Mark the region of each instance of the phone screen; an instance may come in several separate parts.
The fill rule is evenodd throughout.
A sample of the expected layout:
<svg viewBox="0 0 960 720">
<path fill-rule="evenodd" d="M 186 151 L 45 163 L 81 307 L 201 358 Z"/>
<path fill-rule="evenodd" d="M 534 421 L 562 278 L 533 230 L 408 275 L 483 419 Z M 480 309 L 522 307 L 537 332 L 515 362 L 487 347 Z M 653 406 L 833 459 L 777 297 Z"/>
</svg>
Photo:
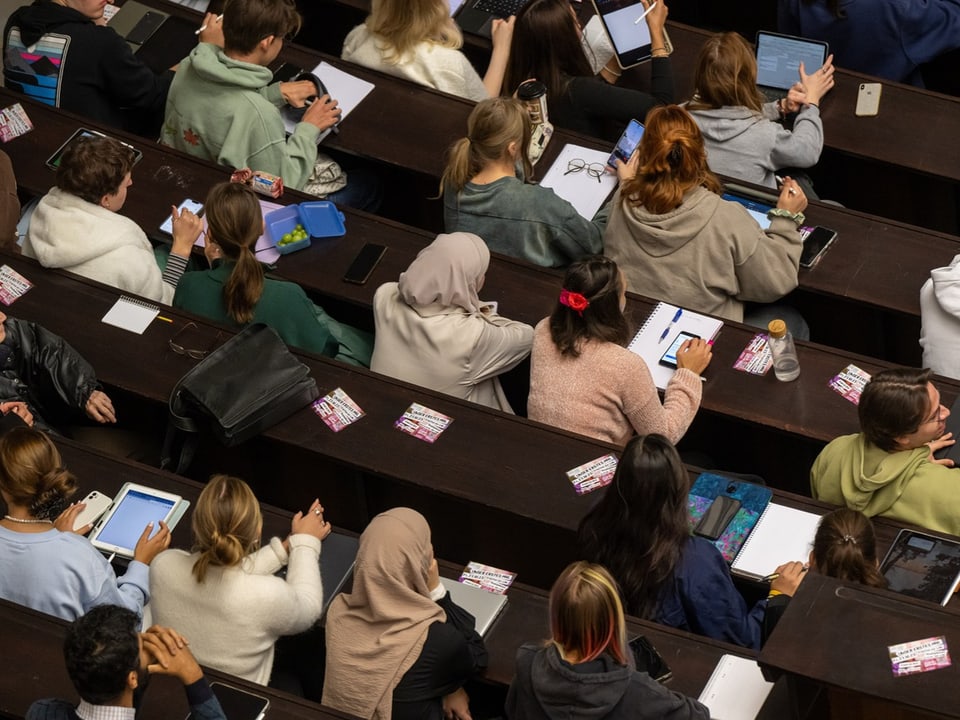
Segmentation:
<svg viewBox="0 0 960 720">
<path fill-rule="evenodd" d="M 182 213 L 186 208 L 195 214 L 200 215 L 203 208 L 203 204 L 191 199 L 185 199 L 178 207 L 178 213 Z M 171 213 L 160 227 L 160 230 L 172 236 L 172 227 L 173 217 Z"/>
<path fill-rule="evenodd" d="M 608 165 L 615 168 L 617 158 L 626 164 L 636 149 L 642 137 L 644 130 L 644 126 L 638 121 L 634 119 L 630 121 L 617 143 L 608 161 Z"/>
<path fill-rule="evenodd" d="M 690 339 L 695 339 L 700 336 L 684 332 L 680 332 L 660 359 L 659 364 L 666 366 L 676 368 L 677 364 L 676 355 L 683 343 Z"/>
<path fill-rule="evenodd" d="M 837 233 L 828 228 L 818 226 L 813 228 L 803 228 L 810 231 L 804 235 L 803 242 L 803 247 L 800 262 L 801 267 L 810 268 L 815 264 L 821 255 L 836 237 Z"/>
<path fill-rule="evenodd" d="M 386 250 L 386 246 L 368 243 L 360 251 L 348 269 L 343 277 L 345 281 L 358 284 L 365 283 Z"/>
</svg>

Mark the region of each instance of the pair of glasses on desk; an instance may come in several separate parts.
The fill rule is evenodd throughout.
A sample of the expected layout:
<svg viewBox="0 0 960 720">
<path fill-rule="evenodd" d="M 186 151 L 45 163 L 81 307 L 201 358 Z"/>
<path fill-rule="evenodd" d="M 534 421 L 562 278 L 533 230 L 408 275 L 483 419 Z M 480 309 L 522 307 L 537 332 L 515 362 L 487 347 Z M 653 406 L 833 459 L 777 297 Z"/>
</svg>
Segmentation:
<svg viewBox="0 0 960 720">
<path fill-rule="evenodd" d="M 606 171 L 606 166 L 601 163 L 587 163 L 584 159 L 574 158 L 569 161 L 567 169 L 564 176 L 585 171 L 588 176 L 594 178 L 600 183 L 602 177 Z"/>
<path fill-rule="evenodd" d="M 198 330 L 198 326 L 194 322 L 190 321 L 185 324 L 168 342 L 170 348 L 175 354 L 184 355 L 193 359 L 200 360 L 204 359 L 217 345 L 223 332 L 218 331 L 215 337 L 206 350 L 187 348 L 181 343 L 185 341 L 180 339 L 190 330 Z"/>
</svg>

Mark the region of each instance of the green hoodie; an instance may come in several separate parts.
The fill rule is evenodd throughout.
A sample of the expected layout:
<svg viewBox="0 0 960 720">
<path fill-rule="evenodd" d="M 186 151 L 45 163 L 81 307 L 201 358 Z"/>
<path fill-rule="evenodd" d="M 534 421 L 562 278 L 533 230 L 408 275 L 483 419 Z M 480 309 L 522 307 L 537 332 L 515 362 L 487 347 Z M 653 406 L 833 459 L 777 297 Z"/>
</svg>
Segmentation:
<svg viewBox="0 0 960 720">
<path fill-rule="evenodd" d="M 811 470 L 811 490 L 814 498 L 861 511 L 868 516 L 882 515 L 931 529 L 960 536 L 960 471 L 929 461 L 929 448 L 925 446 L 907 451 L 887 452 L 868 442 L 863 434 L 841 436 L 829 443 L 816 459 Z"/>
<path fill-rule="evenodd" d="M 161 141 L 186 153 L 235 168 L 245 167 L 281 176 L 286 187 L 302 189 L 312 172 L 316 161 L 318 129 L 309 123 L 298 123 L 292 135 L 287 140 L 279 108 L 284 105 L 278 82 L 271 85 L 272 73 L 267 67 L 230 59 L 215 45 L 201 42 L 179 66 L 168 95 Z"/>
</svg>

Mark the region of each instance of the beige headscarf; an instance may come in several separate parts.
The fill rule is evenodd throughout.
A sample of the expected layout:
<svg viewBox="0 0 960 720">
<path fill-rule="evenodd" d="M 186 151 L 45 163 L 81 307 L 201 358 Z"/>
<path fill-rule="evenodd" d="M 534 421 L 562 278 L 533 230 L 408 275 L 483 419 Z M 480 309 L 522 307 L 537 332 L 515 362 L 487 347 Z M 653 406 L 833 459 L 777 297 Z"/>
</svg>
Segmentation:
<svg viewBox="0 0 960 720">
<path fill-rule="evenodd" d="M 429 526 L 421 514 L 409 508 L 395 508 L 375 516 L 361 536 L 351 593 L 338 595 L 330 604 L 326 621 L 326 670 L 322 703 L 367 719 L 391 720 L 393 689 L 420 656 L 430 624 L 447 620 L 444 611 L 429 597 L 428 574 L 432 551 Z"/>
<path fill-rule="evenodd" d="M 488 269 L 490 256 L 489 250 L 481 238 L 474 234 L 461 232 L 440 235 L 429 245 L 421 251 L 405 272 L 399 278 L 399 294 L 407 304 L 420 308 L 432 306 L 458 307 L 472 313 L 479 312 L 478 285 Z"/>
</svg>

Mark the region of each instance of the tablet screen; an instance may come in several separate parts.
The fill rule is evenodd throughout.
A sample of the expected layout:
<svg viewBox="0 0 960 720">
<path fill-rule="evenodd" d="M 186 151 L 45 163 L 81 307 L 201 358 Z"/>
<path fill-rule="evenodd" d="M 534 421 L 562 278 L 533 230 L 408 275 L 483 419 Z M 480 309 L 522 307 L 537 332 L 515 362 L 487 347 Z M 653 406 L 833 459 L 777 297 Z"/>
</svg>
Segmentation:
<svg viewBox="0 0 960 720">
<path fill-rule="evenodd" d="M 722 196 L 723 199 L 741 204 L 763 229 L 768 229 L 771 223 L 771 219 L 766 214 L 774 207 L 759 200 L 747 198 L 730 193 L 724 193 Z"/>
<path fill-rule="evenodd" d="M 820 68 L 826 59 L 827 49 L 826 44 L 818 41 L 809 41 L 802 38 L 760 32 L 757 36 L 757 82 L 759 86 L 783 89 L 788 89 L 799 81 L 799 65 L 803 61 L 806 73 L 811 74 Z"/>
<path fill-rule="evenodd" d="M 176 500 L 149 494 L 141 491 L 131 489 L 126 493 L 105 524 L 96 535 L 96 540 L 100 543 L 116 548 L 134 549 L 147 524 L 153 521 L 155 534 L 159 529 L 159 520 L 166 520 L 176 504 Z"/>
<path fill-rule="evenodd" d="M 637 21 L 644 13 L 644 5 L 638 0 L 594 0 L 595 6 L 616 51 L 618 59 L 622 67 L 629 67 L 649 58 L 651 54 L 651 37 L 646 20 Z"/>
</svg>

